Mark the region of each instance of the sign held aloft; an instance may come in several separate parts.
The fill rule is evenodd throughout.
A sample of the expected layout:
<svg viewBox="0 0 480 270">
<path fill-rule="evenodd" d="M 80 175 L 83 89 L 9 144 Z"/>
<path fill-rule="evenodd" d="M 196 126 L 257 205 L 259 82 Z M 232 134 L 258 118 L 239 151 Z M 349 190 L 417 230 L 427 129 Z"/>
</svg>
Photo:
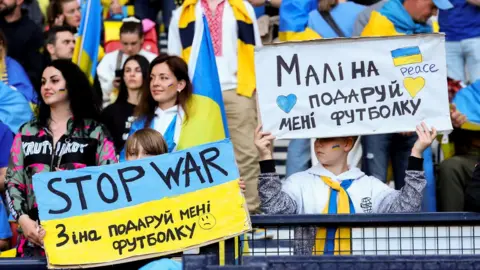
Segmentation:
<svg viewBox="0 0 480 270">
<path fill-rule="evenodd" d="M 231 142 L 227 139 L 177 152 L 139 160 L 105 166 L 83 168 L 78 170 L 36 174 L 33 181 L 38 205 L 41 223 L 47 233 L 44 241 L 48 262 L 50 268 L 83 268 L 124 262 L 169 254 L 201 246 L 239 235 L 251 229 L 251 224 L 244 198 L 238 185 L 239 175 Z"/>
<path fill-rule="evenodd" d="M 278 138 L 310 138 L 376 134 L 415 131 L 415 126 L 422 121 L 440 130 L 452 130 L 449 111 L 445 54 L 445 37 L 441 34 L 423 35 L 324 40 L 277 44 L 256 49 L 255 55 L 258 101 L 264 131 L 270 132 Z"/>
</svg>

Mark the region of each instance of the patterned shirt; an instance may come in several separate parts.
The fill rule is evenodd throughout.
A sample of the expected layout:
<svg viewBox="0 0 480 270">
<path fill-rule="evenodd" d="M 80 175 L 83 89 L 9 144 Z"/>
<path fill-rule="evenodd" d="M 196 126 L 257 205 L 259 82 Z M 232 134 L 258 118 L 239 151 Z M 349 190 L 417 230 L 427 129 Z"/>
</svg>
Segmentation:
<svg viewBox="0 0 480 270">
<path fill-rule="evenodd" d="M 114 145 L 104 125 L 92 120 L 84 120 L 82 125 L 74 127 L 73 118 L 67 122 L 67 131 L 53 146 L 53 138 L 48 129 L 39 127 L 35 120 L 28 122 L 21 127 L 19 133 L 15 136 L 11 152 L 9 165 L 6 176 L 7 194 L 8 205 L 13 216 L 17 221 L 22 214 L 28 214 L 32 220 L 38 220 L 38 210 L 33 190 L 32 177 L 35 173 L 50 172 L 57 170 L 72 170 L 92 166 L 97 166 L 111 164 L 117 162 Z"/>
</svg>

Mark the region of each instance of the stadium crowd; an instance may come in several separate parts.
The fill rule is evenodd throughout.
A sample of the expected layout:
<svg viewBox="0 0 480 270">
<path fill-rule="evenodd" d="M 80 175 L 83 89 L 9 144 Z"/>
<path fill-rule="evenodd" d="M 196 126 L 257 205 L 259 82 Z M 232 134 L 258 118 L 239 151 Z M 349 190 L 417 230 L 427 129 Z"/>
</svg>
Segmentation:
<svg viewBox="0 0 480 270">
<path fill-rule="evenodd" d="M 202 41 L 198 31 L 206 20 L 211 36 L 230 136 L 233 144 L 250 215 L 273 214 L 322 214 L 329 203 L 327 199 L 331 190 L 338 191 L 338 212 L 349 205 L 348 197 L 354 214 L 364 212 L 356 200 L 364 193 L 372 194 L 373 213 L 420 212 L 427 179 L 423 173 L 423 151 L 431 145 L 439 151 L 434 151 L 437 211 L 480 211 L 480 184 L 478 164 L 480 154 L 480 0 L 470 0 L 175 0 L 102 0 L 102 26 L 96 64 L 93 72 L 82 70 L 73 60 L 77 41 L 80 31 L 85 2 L 76 0 L 0 0 L 0 200 L 0 251 L 14 249 L 17 257 L 45 256 L 42 245 L 44 235 L 39 218 L 31 177 L 37 173 L 104 165 L 175 151 L 182 148 L 181 134 L 188 131 L 189 120 L 194 122 L 197 111 L 189 111 L 188 104 L 193 98 L 193 87 L 189 71 L 197 60 L 190 57 Z M 276 172 L 273 156 L 275 138 L 258 127 L 258 122 L 253 48 L 278 42 L 345 37 L 407 35 L 443 32 L 446 36 L 447 79 L 453 132 L 439 134 L 419 124 L 415 133 L 384 134 L 353 137 L 316 139 L 313 144 L 316 155 L 312 155 L 310 139 L 294 139 L 289 142 L 286 164 L 286 179 L 282 179 Z M 316 248 L 313 240 L 296 244 L 296 253 L 309 254 Z M 460 91 L 472 93 L 467 101 L 455 98 Z M 256 237 L 271 237 L 266 231 L 257 229 Z M 303 228 L 303 233 L 315 237 L 314 229 Z M 319 164 L 312 166 L 312 159 L 318 159 Z"/>
</svg>

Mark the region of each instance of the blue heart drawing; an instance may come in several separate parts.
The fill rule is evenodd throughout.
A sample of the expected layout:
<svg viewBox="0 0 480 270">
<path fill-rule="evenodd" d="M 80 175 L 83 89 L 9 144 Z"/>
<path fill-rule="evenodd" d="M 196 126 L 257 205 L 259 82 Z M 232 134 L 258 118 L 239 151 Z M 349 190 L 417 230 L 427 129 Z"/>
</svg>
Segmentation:
<svg viewBox="0 0 480 270">
<path fill-rule="evenodd" d="M 278 96 L 276 101 L 279 108 L 283 110 L 285 113 L 289 113 L 295 105 L 297 101 L 297 98 L 295 94 L 289 94 L 288 96 L 284 96 L 282 95 Z"/>
</svg>

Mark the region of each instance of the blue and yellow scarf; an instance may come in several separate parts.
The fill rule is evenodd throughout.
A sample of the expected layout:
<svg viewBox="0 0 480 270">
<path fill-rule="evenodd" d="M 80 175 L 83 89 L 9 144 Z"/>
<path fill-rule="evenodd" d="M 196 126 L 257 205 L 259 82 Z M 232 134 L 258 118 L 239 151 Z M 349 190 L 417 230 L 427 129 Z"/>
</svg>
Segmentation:
<svg viewBox="0 0 480 270">
<path fill-rule="evenodd" d="M 315 243 L 313 251 L 313 255 L 351 255 L 351 228 L 343 228 L 329 227 L 327 228 L 318 228 L 315 239 Z M 354 180 L 344 180 L 340 183 L 329 178 L 321 175 L 321 179 L 330 187 L 329 196 L 329 201 L 327 205 L 323 210 L 323 214 L 354 214 L 355 210 L 352 202 L 346 190 L 349 188 L 353 181 Z"/>
<path fill-rule="evenodd" d="M 403 5 L 403 0 L 390 0 L 378 11 L 372 11 L 369 21 L 362 32 L 361 36 L 391 36 L 405 34 L 410 34 L 433 33 L 433 27 L 427 24 L 416 23 L 408 13 Z"/>
<path fill-rule="evenodd" d="M 226 0 L 231 6 L 237 21 L 238 31 L 238 40 L 237 44 L 238 48 L 238 69 L 237 76 L 238 84 L 237 93 L 242 96 L 251 97 L 256 87 L 254 57 L 255 39 L 253 23 L 252 19 L 248 14 L 246 7 L 242 0 Z M 180 37 L 183 49 L 182 54 L 182 58 L 188 63 L 190 59 L 192 46 L 194 38 L 196 20 L 195 9 L 198 0 L 186 0 L 182 6 L 182 11 L 179 22 L 179 29 Z"/>
<path fill-rule="evenodd" d="M 0 81 L 8 85 L 8 75 L 7 71 L 6 56 L 3 56 L 0 61 Z"/>
</svg>

